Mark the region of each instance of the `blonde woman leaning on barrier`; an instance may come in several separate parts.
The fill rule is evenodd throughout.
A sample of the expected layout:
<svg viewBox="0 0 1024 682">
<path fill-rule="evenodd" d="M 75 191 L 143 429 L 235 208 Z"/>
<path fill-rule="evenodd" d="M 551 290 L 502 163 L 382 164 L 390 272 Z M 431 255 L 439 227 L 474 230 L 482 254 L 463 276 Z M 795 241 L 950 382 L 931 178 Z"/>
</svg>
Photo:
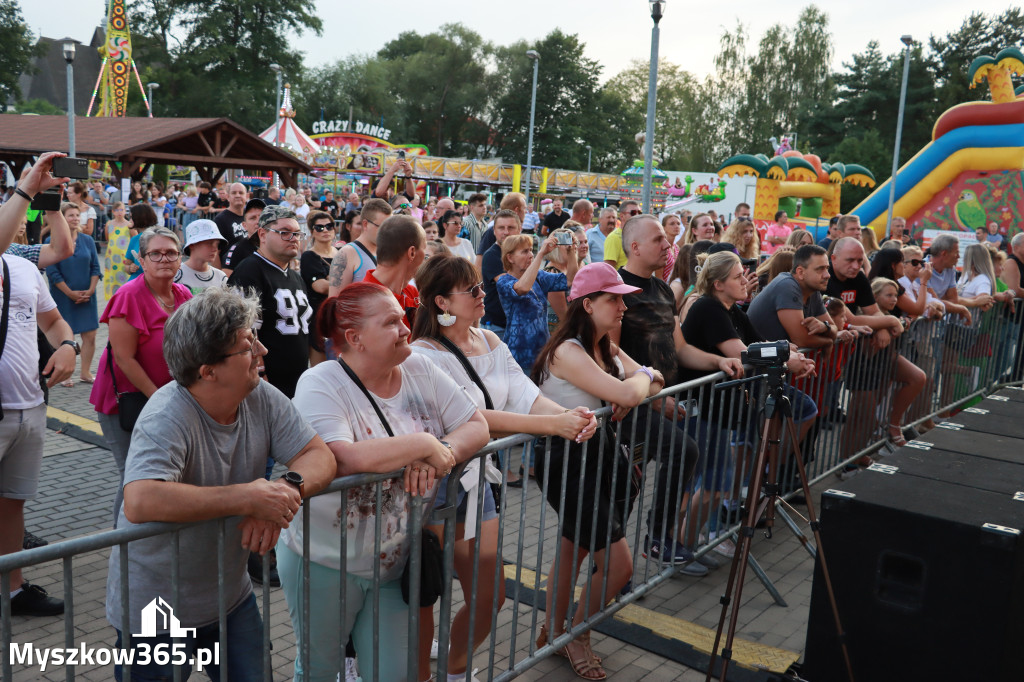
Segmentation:
<svg viewBox="0 0 1024 682">
<path fill-rule="evenodd" d="M 488 441 L 487 425 L 473 402 L 440 368 L 420 356 L 411 356 L 404 311 L 388 288 L 363 282 L 350 285 L 322 304 L 317 321 L 320 334 L 331 339 L 340 361 L 324 362 L 306 371 L 298 381 L 294 404 L 324 440 L 337 460 L 337 477 L 361 473 L 384 473 L 406 468 L 403 477 L 316 498 L 310 502 L 309 575 L 311 613 L 303 613 L 303 510 L 282 536 L 277 548 L 279 573 L 296 636 L 297 652 L 309 641 L 310 670 L 303 670 L 303 656 L 296 657 L 295 678 L 316 682 L 334 682 L 343 666 L 338 657 L 350 635 L 360 656 L 359 663 L 365 678 L 400 682 L 407 679 L 409 606 L 403 600 L 399 580 L 408 558 L 411 538 L 420 528 L 409 528 L 411 505 L 429 503 L 437 479 L 448 474 L 455 463 L 469 459 Z M 372 628 L 379 615 L 379 640 L 388 643 L 379 661 Z M 375 553 L 375 520 L 379 513 L 381 526 L 380 555 Z M 348 525 L 347 547 L 340 546 L 339 526 Z M 346 553 L 346 574 L 339 572 L 342 551 Z M 381 509 L 375 509 L 377 485 L 381 487 Z M 345 602 L 341 602 L 340 581 L 345 581 Z M 374 582 L 374 566 L 379 567 L 379 583 Z"/>
<path fill-rule="evenodd" d="M 588 407 L 569 410 L 541 395 L 539 390 L 522 371 L 503 342 L 492 332 L 475 327 L 484 314 L 482 282 L 474 265 L 461 256 L 437 256 L 424 263 L 416 275 L 421 304 L 412 332 L 413 350 L 441 368 L 461 386 L 480 409 L 493 436 L 521 433 L 558 436 L 579 442 L 590 439 L 598 425 Z M 495 569 L 501 562 L 498 541 L 498 518 L 490 485 L 481 486 L 480 464 L 484 466 L 483 482 L 501 483 L 501 474 L 488 459 L 473 459 L 461 476 L 456 505 L 455 570 L 468 601 L 453 618 L 448 661 L 449 677 L 466 673 L 471 608 L 475 612 L 473 642 L 474 649 L 488 637 L 493 610 L 500 609 L 504 600 L 504 577 L 495 580 Z M 428 656 L 433 638 L 433 608 L 421 610 L 420 679 L 428 679 L 430 674 Z M 447 479 L 442 479 L 434 508 L 446 506 Z M 430 522 L 432 530 L 441 537 L 443 519 L 435 516 Z M 479 544 L 478 580 L 474 585 L 474 549 Z M 477 519 L 481 517 L 479 537 L 475 537 Z M 475 371 L 475 378 L 466 370 L 465 362 Z"/>
<path fill-rule="evenodd" d="M 609 433 L 603 452 L 598 441 L 593 441 L 587 451 L 587 468 L 581 471 L 582 457 L 571 449 L 565 457 L 562 442 L 552 442 L 549 455 L 538 451 L 535 469 L 546 491 L 547 501 L 557 512 L 562 505 L 560 545 L 549 574 L 545 623 L 536 644 L 541 647 L 562 634 L 581 564 L 590 555 L 596 568 L 571 620 L 574 627 L 598 611 L 626 586 L 632 575 L 632 556 L 624 532 L 632 502 L 621 500 L 608 479 L 615 464 L 613 457 L 614 433 Z M 596 410 L 606 403 L 614 406 L 613 420 L 620 420 L 634 407 L 663 388 L 664 379 L 659 372 L 637 364 L 609 340 L 609 332 L 620 329 L 625 306 L 622 296 L 642 290 L 625 284 L 610 264 L 602 263 L 582 267 L 574 280 L 566 319 L 539 354 L 532 375 L 544 395 L 559 404 L 580 404 Z M 590 645 L 589 631 L 578 636 L 558 653 L 567 657 L 575 672 L 586 680 L 602 680 L 607 676 Z M 629 472 L 620 469 L 617 483 L 628 484 Z M 597 478 L 600 457 L 605 477 Z"/>
</svg>

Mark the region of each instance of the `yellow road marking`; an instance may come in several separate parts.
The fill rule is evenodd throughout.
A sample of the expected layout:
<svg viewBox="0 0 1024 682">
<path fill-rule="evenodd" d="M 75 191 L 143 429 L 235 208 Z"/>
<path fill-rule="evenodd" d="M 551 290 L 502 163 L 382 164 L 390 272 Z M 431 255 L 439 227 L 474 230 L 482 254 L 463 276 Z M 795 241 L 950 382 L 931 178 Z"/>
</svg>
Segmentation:
<svg viewBox="0 0 1024 682">
<path fill-rule="evenodd" d="M 614 617 L 618 621 L 643 627 L 663 637 L 686 643 L 706 654 L 710 654 L 715 639 L 716 631 L 685 620 L 647 609 L 631 603 L 618 611 Z M 799 653 L 760 644 L 735 637 L 733 644 L 733 662 L 750 669 L 766 669 L 776 672 L 783 672 L 800 659 Z M 531 589 L 537 584 L 538 573 L 528 569 L 520 569 L 510 564 L 504 567 L 506 578 L 515 580 L 518 573 L 522 586 Z M 539 574 L 541 584 L 546 584 L 547 578 L 544 574 Z M 583 591 L 578 586 L 575 591 L 577 600 Z"/>
<path fill-rule="evenodd" d="M 102 430 L 97 422 L 60 409 L 52 406 L 47 406 L 47 417 L 55 419 L 98 435 L 102 435 Z"/>
</svg>

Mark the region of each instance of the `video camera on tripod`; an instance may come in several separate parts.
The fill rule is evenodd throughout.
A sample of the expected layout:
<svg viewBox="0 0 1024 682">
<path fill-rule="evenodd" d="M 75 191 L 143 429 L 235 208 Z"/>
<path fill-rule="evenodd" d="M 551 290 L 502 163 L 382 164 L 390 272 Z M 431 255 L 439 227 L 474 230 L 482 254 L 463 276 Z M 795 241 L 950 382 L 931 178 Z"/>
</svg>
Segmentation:
<svg viewBox="0 0 1024 682">
<path fill-rule="evenodd" d="M 744 364 L 748 364 L 757 368 L 784 367 L 790 358 L 790 346 L 788 341 L 775 341 L 771 342 L 762 342 L 750 344 L 741 354 L 741 359 Z"/>
</svg>

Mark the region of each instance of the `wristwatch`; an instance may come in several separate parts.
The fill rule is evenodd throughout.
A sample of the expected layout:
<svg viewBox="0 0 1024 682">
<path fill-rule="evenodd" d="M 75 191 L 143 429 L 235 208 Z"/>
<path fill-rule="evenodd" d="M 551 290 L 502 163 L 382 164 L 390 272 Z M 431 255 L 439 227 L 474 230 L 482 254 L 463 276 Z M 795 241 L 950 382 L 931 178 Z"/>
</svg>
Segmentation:
<svg viewBox="0 0 1024 682">
<path fill-rule="evenodd" d="M 80 346 L 77 342 L 73 340 L 66 340 L 62 341 L 61 346 L 66 345 L 71 346 L 75 350 L 76 356 L 80 354 L 81 350 Z"/>
<path fill-rule="evenodd" d="M 289 470 L 281 478 L 281 479 L 297 488 L 300 494 L 300 497 L 305 497 L 304 486 L 304 480 L 301 474 L 295 471 Z"/>
</svg>

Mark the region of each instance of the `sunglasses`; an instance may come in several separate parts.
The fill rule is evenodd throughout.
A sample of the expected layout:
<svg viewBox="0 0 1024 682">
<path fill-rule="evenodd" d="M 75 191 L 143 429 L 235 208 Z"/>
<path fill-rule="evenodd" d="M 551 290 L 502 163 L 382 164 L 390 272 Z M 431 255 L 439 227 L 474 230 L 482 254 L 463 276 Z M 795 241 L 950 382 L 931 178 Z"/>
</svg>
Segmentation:
<svg viewBox="0 0 1024 682">
<path fill-rule="evenodd" d="M 311 227 L 316 232 L 321 233 L 327 231 L 334 231 L 334 224 L 318 224 Z"/>
<path fill-rule="evenodd" d="M 640 214 L 642 212 L 638 209 L 632 209 L 626 213 L 627 215 L 631 216 L 635 216 Z"/>
<path fill-rule="evenodd" d="M 917 267 L 923 266 L 924 262 L 923 260 L 919 259 L 911 259 L 908 261 L 912 266 Z"/>
<path fill-rule="evenodd" d="M 479 282 L 481 283 L 474 284 L 468 291 L 452 292 L 448 295 L 465 294 L 471 295 L 474 298 L 484 293 L 483 282 Z"/>
</svg>

